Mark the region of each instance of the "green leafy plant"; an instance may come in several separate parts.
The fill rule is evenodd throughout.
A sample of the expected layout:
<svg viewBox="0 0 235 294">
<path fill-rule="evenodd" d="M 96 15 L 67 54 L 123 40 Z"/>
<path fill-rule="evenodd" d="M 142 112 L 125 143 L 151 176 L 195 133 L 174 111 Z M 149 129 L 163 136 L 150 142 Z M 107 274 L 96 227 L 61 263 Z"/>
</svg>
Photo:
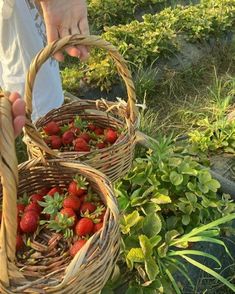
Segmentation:
<svg viewBox="0 0 235 294">
<path fill-rule="evenodd" d="M 192 288 L 194 288 L 194 284 L 187 272 L 187 267 L 183 260 L 196 267 L 217 279 L 233 291 L 235 290 L 235 286 L 219 274 L 213 269 L 198 261 L 196 257 L 203 257 L 211 260 L 217 265 L 217 269 L 221 267 L 221 262 L 212 254 L 198 250 L 188 248 L 190 244 L 201 242 L 210 242 L 223 247 L 226 253 L 231 257 L 230 253 L 223 241 L 219 239 L 219 230 L 218 226 L 235 219 L 234 213 L 202 226 L 195 228 L 187 234 L 180 234 L 177 230 L 165 231 L 161 218 L 158 212 L 154 212 L 146 214 L 133 208 L 132 213 L 123 213 L 121 220 L 122 243 L 121 258 L 119 263 L 121 274 L 115 281 L 106 286 L 116 289 L 120 287 L 124 282 L 126 291 L 122 290 L 122 293 L 178 293 L 182 293 L 179 285 L 174 276 L 176 271 L 181 274 L 188 281 Z"/>
<path fill-rule="evenodd" d="M 235 120 L 228 121 L 227 114 L 233 102 L 234 98 L 234 88 L 235 82 L 233 78 L 226 76 L 226 80 L 219 79 L 215 71 L 214 85 L 209 88 L 210 103 L 207 107 L 207 112 L 202 114 L 201 117 L 196 117 L 194 120 L 194 126 L 193 130 L 188 133 L 190 146 L 187 147 L 189 151 L 195 153 L 202 152 L 208 155 L 212 153 L 228 153 L 235 154 Z"/>
<path fill-rule="evenodd" d="M 152 5 L 160 3 L 165 2 L 165 0 L 88 0 L 88 9 L 90 20 L 94 27 L 94 30 L 99 31 L 104 29 L 104 27 L 120 24 L 124 24 L 129 22 L 133 20 L 136 9 L 140 8 L 144 9 Z"/>
<path fill-rule="evenodd" d="M 189 141 L 192 145 L 192 149 L 194 152 L 198 151 L 207 152 L 205 153 L 213 152 L 222 153 L 222 152 L 235 154 L 235 121 L 228 121 L 226 117 L 220 119 L 216 121 L 210 122 L 208 117 L 204 119 L 197 122 L 197 126 L 198 128 L 188 133 Z"/>
<path fill-rule="evenodd" d="M 102 37 L 116 46 L 123 56 L 132 64 L 136 67 L 142 65 L 146 66 L 152 64 L 157 58 L 162 57 L 168 58 L 176 52 L 180 50 L 180 39 L 183 38 L 191 42 L 196 42 L 206 40 L 212 36 L 217 37 L 232 28 L 235 20 L 234 16 L 235 4 L 234 0 L 212 0 L 208 1 L 203 1 L 199 4 L 191 6 L 178 6 L 174 8 L 167 8 L 154 15 L 144 15 L 142 22 L 135 20 L 125 25 L 114 26 L 107 28 Z M 85 71 L 85 78 L 86 82 L 91 83 L 108 90 L 117 79 L 116 71 L 113 64 L 104 52 L 93 50 L 87 66 L 81 65 L 80 69 Z"/>
<path fill-rule="evenodd" d="M 61 69 L 62 83 L 63 89 L 71 92 L 77 94 L 78 90 L 80 86 L 80 82 L 83 76 L 84 75 L 79 66 L 80 65 L 74 65 L 71 67 L 65 67 L 62 71 Z"/>
<path fill-rule="evenodd" d="M 225 251 L 229 254 L 227 247 L 219 238 L 220 231 L 217 227 L 235 218 L 235 206 L 229 195 L 218 196 L 219 183 L 211 177 L 210 172 L 204 168 L 192 157 L 177 153 L 172 143 L 172 138 L 159 136 L 158 141 L 148 142 L 152 148 L 147 154 L 146 158 L 136 158 L 132 169 L 127 176 L 116 184 L 115 189 L 121 213 L 120 227 L 122 235 L 122 246 L 120 266 L 121 275 L 111 287 L 119 288 L 124 284 L 128 285 L 127 293 L 181 293 L 181 289 L 174 276 L 175 272 L 181 273 L 193 288 L 194 286 L 188 274 L 187 269 L 183 260 L 211 275 L 229 288 L 234 290 L 234 285 L 221 276 L 213 269 L 201 263 L 194 256 L 203 257 L 212 260 L 221 268 L 221 262 L 213 255 L 199 250 L 190 249 L 193 243 L 200 242 L 210 242 L 224 247 Z"/>
<path fill-rule="evenodd" d="M 145 211 L 146 214 L 156 211 L 160 211 L 167 230 L 175 229 L 181 232 L 190 230 L 194 227 L 234 211 L 235 206 L 229 196 L 225 195 L 221 198 L 217 193 L 220 186 L 219 182 L 211 177 L 209 170 L 204 168 L 198 163 L 194 157 L 186 156 L 174 152 L 174 148 L 169 141 L 162 139 L 158 143 L 154 143 L 152 149 L 148 153 L 146 158 L 138 158 L 134 161 L 133 168 L 125 178 L 116 185 L 116 191 L 119 198 L 119 202 L 121 209 L 130 210 L 134 207 L 138 210 Z"/>
</svg>

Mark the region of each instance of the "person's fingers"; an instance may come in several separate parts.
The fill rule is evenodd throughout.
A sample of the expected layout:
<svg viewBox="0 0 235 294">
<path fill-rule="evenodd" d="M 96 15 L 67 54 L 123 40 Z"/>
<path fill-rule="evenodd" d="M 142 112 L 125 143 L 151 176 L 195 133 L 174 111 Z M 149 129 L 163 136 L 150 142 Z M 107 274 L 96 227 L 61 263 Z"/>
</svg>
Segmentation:
<svg viewBox="0 0 235 294">
<path fill-rule="evenodd" d="M 68 54 L 75 57 L 79 57 L 80 59 L 80 53 L 79 46 L 72 46 L 74 47 L 69 47 L 67 50 Z M 76 22 L 74 22 L 71 27 L 70 31 L 71 35 L 80 34 L 80 32 L 78 26 Z"/>
<path fill-rule="evenodd" d="M 9 100 L 13 103 L 18 99 L 20 98 L 20 94 L 17 92 L 12 92 L 9 97 Z"/>
<path fill-rule="evenodd" d="M 21 133 L 22 129 L 25 124 L 26 120 L 25 116 L 21 115 L 19 116 L 18 116 L 14 119 L 13 123 L 14 127 L 15 136 L 17 136 Z"/>
<path fill-rule="evenodd" d="M 89 35 L 89 27 L 87 17 L 83 17 L 79 22 L 78 27 L 79 25 L 80 33 L 84 35 Z M 89 51 L 87 46 L 79 46 L 80 54 L 80 59 L 82 60 L 86 60 L 89 56 Z"/>
<path fill-rule="evenodd" d="M 80 33 L 84 35 L 88 35 L 90 34 L 89 29 L 88 21 L 87 17 L 83 17 L 79 22 L 78 26 L 80 30 Z"/>
<path fill-rule="evenodd" d="M 58 36 L 58 31 L 56 27 L 52 25 L 46 23 L 46 29 L 47 39 L 48 43 L 50 43 L 58 39 L 59 35 Z M 58 61 L 63 61 L 64 59 L 64 57 L 62 53 L 60 52 L 58 52 L 54 54 L 54 58 Z"/>
<path fill-rule="evenodd" d="M 14 117 L 20 116 L 20 115 L 24 116 L 25 114 L 25 104 L 24 100 L 20 99 L 22 98 L 18 98 L 13 102 L 12 106 L 12 110 Z"/>
<path fill-rule="evenodd" d="M 85 61 L 87 58 L 88 60 L 89 54 L 87 46 L 77 46 L 79 51 L 80 51 L 80 58 L 79 56 L 80 60 Z"/>
<path fill-rule="evenodd" d="M 78 57 L 80 52 L 79 51 L 75 46 L 70 46 L 72 47 L 69 47 L 65 49 L 68 54 L 73 57 Z M 60 31 L 59 32 L 61 38 L 67 36 L 71 34 L 72 30 L 68 29 L 70 28 L 65 27 L 61 27 Z"/>
</svg>

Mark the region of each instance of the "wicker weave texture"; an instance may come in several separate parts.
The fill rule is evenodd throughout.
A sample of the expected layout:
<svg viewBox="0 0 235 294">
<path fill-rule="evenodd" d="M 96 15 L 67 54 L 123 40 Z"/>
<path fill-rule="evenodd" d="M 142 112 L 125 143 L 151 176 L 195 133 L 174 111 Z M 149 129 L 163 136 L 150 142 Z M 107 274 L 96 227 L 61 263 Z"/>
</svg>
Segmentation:
<svg viewBox="0 0 235 294">
<path fill-rule="evenodd" d="M 42 164 L 41 159 L 34 159 L 21 164 L 18 168 L 14 144 L 14 134 L 12 126 L 11 107 L 7 98 L 0 98 L 0 125 L 1 185 L 0 198 L 3 210 L 0 233 L 0 293 L 95 293 L 99 293 L 108 279 L 113 269 L 118 256 L 120 239 L 118 219 L 119 215 L 115 198 L 111 183 L 105 175 L 89 166 L 72 161 L 59 159 L 48 160 Z M 69 257 L 67 244 L 60 235 L 45 228 L 35 235 L 31 241 L 31 247 L 37 251 L 27 259 L 30 249 L 23 260 L 15 257 L 15 252 L 17 225 L 17 195 L 21 195 L 25 192 L 30 194 L 46 186 L 56 186 L 65 187 L 77 173 L 86 177 L 94 191 L 100 196 L 107 208 L 103 223 L 103 228 L 92 236 L 74 258 Z"/>
<path fill-rule="evenodd" d="M 134 86 L 130 72 L 123 57 L 119 54 L 116 48 L 107 42 L 96 36 L 90 36 L 72 35 L 50 44 L 41 51 L 38 54 L 31 63 L 27 77 L 25 92 L 26 109 L 28 118 L 25 129 L 25 136 L 24 140 L 28 148 L 30 156 L 36 158 L 45 156 L 61 158 L 78 159 L 90 165 L 106 174 L 113 182 L 127 173 L 131 166 L 134 154 L 134 148 L 136 143 L 136 139 L 135 135 L 138 122 L 138 112 L 135 104 L 136 98 Z M 65 105 L 58 109 L 53 110 L 37 121 L 35 126 L 31 123 L 32 101 L 32 94 L 34 82 L 37 74 L 43 63 L 57 52 L 63 49 L 70 45 L 83 45 L 92 46 L 107 50 L 115 62 L 118 72 L 123 79 L 126 86 L 128 99 L 126 103 L 120 102 L 111 102 L 104 100 L 92 100 L 76 101 Z M 50 149 L 43 140 L 38 130 L 48 122 L 54 120 L 62 124 L 67 122 L 77 115 L 79 115 L 86 120 L 95 122 L 98 126 L 109 127 L 119 127 L 123 129 L 122 135 L 112 146 L 100 150 L 96 150 L 84 153 L 80 152 L 60 152 Z"/>
</svg>

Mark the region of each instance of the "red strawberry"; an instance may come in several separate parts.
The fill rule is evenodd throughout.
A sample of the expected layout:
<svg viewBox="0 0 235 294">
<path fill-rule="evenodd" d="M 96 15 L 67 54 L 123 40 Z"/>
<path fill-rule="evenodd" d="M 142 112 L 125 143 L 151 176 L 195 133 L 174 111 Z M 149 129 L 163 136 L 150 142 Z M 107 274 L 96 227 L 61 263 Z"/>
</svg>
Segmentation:
<svg viewBox="0 0 235 294">
<path fill-rule="evenodd" d="M 98 135 L 103 135 L 104 133 L 104 129 L 99 127 L 96 127 L 94 131 L 95 134 Z"/>
<path fill-rule="evenodd" d="M 79 198 L 75 196 L 69 196 L 65 198 L 63 202 L 63 207 L 66 208 L 70 208 L 74 210 L 74 211 L 78 211 L 81 205 L 81 202 Z"/>
<path fill-rule="evenodd" d="M 22 217 L 20 223 L 20 227 L 22 231 L 22 232 L 27 233 L 32 233 L 36 231 L 38 226 L 39 221 L 39 217 L 37 212 L 33 210 L 30 211 L 26 212 L 25 212 Z"/>
<path fill-rule="evenodd" d="M 16 239 L 16 251 L 19 251 L 24 245 L 23 239 L 21 235 L 19 234 L 17 234 Z"/>
<path fill-rule="evenodd" d="M 88 218 L 81 218 L 77 223 L 75 227 L 75 231 L 77 235 L 81 237 L 87 235 L 91 234 L 93 231 L 94 224 L 92 220 Z"/>
<path fill-rule="evenodd" d="M 50 122 L 46 124 L 43 128 L 43 129 L 47 135 L 55 135 L 59 133 L 60 131 L 60 129 L 58 125 L 55 121 L 50 121 Z"/>
<path fill-rule="evenodd" d="M 102 149 L 106 147 L 106 144 L 103 142 L 98 142 L 96 145 L 96 146 L 98 149 Z"/>
<path fill-rule="evenodd" d="M 90 135 L 87 133 L 81 133 L 83 134 L 79 135 L 79 138 L 83 138 L 88 144 L 91 139 Z"/>
<path fill-rule="evenodd" d="M 71 256 L 74 257 L 79 250 L 84 246 L 87 241 L 86 239 L 81 239 L 77 241 L 71 246 L 70 251 L 69 251 Z"/>
<path fill-rule="evenodd" d="M 103 222 L 98 223 L 94 224 L 93 233 L 94 233 L 100 230 L 103 226 Z"/>
<path fill-rule="evenodd" d="M 82 138 L 77 138 L 74 143 L 74 150 L 78 152 L 83 152 L 81 151 L 85 152 L 90 151 L 90 147 L 86 141 Z"/>
<path fill-rule="evenodd" d="M 87 126 L 88 129 L 93 132 L 94 130 L 95 132 L 96 127 L 93 123 L 89 123 Z"/>
<path fill-rule="evenodd" d="M 105 141 L 112 144 L 116 141 L 118 136 L 117 137 L 117 132 L 115 130 L 111 129 L 107 129 L 105 132 Z"/>
<path fill-rule="evenodd" d="M 75 134 L 76 135 L 78 135 L 81 131 L 82 130 L 78 127 L 74 126 L 74 122 L 69 125 L 69 130 Z"/>
<path fill-rule="evenodd" d="M 44 140 L 47 145 L 50 145 L 51 143 L 51 137 L 44 137 Z"/>
<path fill-rule="evenodd" d="M 85 194 L 87 190 L 88 182 L 87 182 L 85 177 L 77 175 L 73 178 L 75 179 L 71 182 L 70 183 L 68 187 L 68 192 L 70 195 L 80 197 Z"/>
<path fill-rule="evenodd" d="M 58 187 L 54 187 L 52 188 L 51 188 L 47 194 L 47 195 L 54 196 L 55 192 L 56 193 L 62 194 L 62 192 L 60 188 Z"/>
<path fill-rule="evenodd" d="M 17 232 L 21 232 L 20 224 L 21 218 L 18 214 L 17 219 Z"/>
<path fill-rule="evenodd" d="M 63 219 L 61 219 L 59 218 L 59 214 L 55 217 L 55 221 L 59 224 L 63 226 L 65 225 L 67 227 L 72 227 L 76 224 L 77 220 L 77 216 L 75 212 L 74 213 L 73 209 L 69 208 L 65 208 L 60 211 L 60 214 L 64 216 Z M 68 219 L 73 218 L 73 220 L 72 222 Z"/>
<path fill-rule="evenodd" d="M 74 210 L 71 208 L 65 207 L 67 208 L 63 208 L 60 212 L 60 213 L 65 215 L 69 217 L 74 217 L 75 219 L 76 220 L 77 220 L 77 216 Z"/>
<path fill-rule="evenodd" d="M 70 130 L 66 131 L 62 136 L 62 141 L 64 145 L 67 145 L 72 144 L 73 141 L 75 137 L 73 132 Z"/>
<path fill-rule="evenodd" d="M 38 213 L 39 216 L 40 212 L 41 214 L 42 208 L 37 202 L 32 202 L 28 204 L 25 208 L 24 212 L 27 212 L 32 210 Z"/>
<path fill-rule="evenodd" d="M 94 212 L 96 209 L 96 207 L 93 203 L 89 202 L 84 202 L 81 207 L 80 210 L 81 213 L 85 213 L 87 211 L 90 213 Z"/>
<path fill-rule="evenodd" d="M 32 202 L 36 202 L 37 203 L 38 201 L 42 201 L 45 199 L 43 198 L 44 196 L 40 194 L 32 194 L 30 197 L 30 201 Z"/>
<path fill-rule="evenodd" d="M 59 149 L 62 145 L 62 141 L 61 137 L 54 135 L 50 137 L 51 139 L 51 148 L 54 149 Z"/>
<path fill-rule="evenodd" d="M 18 203 L 17 206 L 18 215 L 22 215 L 25 209 L 26 205 L 22 204 L 23 203 Z"/>
<path fill-rule="evenodd" d="M 74 221 L 71 225 L 72 228 L 76 223 L 78 219 L 75 211 L 71 208 L 66 207 L 66 208 L 61 209 L 60 213 L 68 217 L 69 219 L 69 217 L 73 217 L 74 219 Z"/>
<path fill-rule="evenodd" d="M 47 195 L 47 194 L 50 190 L 50 188 L 46 187 L 41 188 L 38 192 L 38 194 L 39 194 L 43 196 Z"/>
</svg>

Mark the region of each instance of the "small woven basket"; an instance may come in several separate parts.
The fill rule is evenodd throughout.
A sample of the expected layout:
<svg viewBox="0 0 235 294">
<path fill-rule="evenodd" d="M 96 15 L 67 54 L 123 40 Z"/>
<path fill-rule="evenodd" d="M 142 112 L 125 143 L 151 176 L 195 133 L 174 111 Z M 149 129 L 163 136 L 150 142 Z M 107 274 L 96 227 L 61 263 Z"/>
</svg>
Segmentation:
<svg viewBox="0 0 235 294">
<path fill-rule="evenodd" d="M 117 49 L 107 42 L 96 36 L 91 36 L 71 35 L 46 46 L 35 58 L 32 62 L 28 72 L 25 91 L 25 96 L 28 120 L 26 124 L 24 140 L 28 148 L 30 157 L 40 157 L 45 156 L 79 160 L 101 171 L 105 174 L 113 181 L 118 179 L 128 172 L 132 164 L 136 139 L 136 131 L 138 120 L 138 112 L 135 104 L 136 100 L 135 91 L 131 75 L 123 58 L 118 52 Z M 128 101 L 116 102 L 110 102 L 103 99 L 99 100 L 80 100 L 66 104 L 59 108 L 51 111 L 46 115 L 38 120 L 34 126 L 31 121 L 33 85 L 37 74 L 43 63 L 57 52 L 64 49 L 69 46 L 76 46 L 81 45 L 92 46 L 107 50 L 115 62 L 118 72 L 125 82 L 128 97 Z M 118 139 L 112 146 L 105 148 L 88 152 L 76 152 L 72 151 L 56 152 L 46 145 L 38 131 L 47 123 L 52 120 L 56 121 L 61 125 L 69 121 L 77 115 L 101 127 L 121 128 L 123 131 L 121 135 Z"/>
<path fill-rule="evenodd" d="M 40 159 L 34 159 L 17 166 L 17 160 L 15 151 L 10 102 L 4 97 L 0 97 L 0 154 L 1 164 L 0 169 L 1 175 L 0 202 L 2 206 L 2 216 L 0 228 L 0 293 L 64 293 L 68 294 L 79 293 L 99 293 L 108 279 L 113 269 L 118 256 L 120 235 L 119 234 L 118 211 L 114 194 L 110 181 L 103 174 L 88 166 L 74 162 L 69 162 L 62 159 L 47 160 L 43 165 Z M 15 252 L 17 228 L 17 195 L 22 195 L 25 191 L 28 195 L 45 186 L 56 186 L 65 187 L 71 180 L 72 176 L 78 173 L 86 177 L 92 188 L 101 198 L 107 209 L 104 217 L 103 228 L 90 237 L 73 259 L 69 254 L 69 249 L 61 235 L 44 228 L 32 237 L 31 246 L 34 250 L 34 254 L 30 255 L 30 248 L 25 254 L 23 261 L 17 257 Z"/>
</svg>

